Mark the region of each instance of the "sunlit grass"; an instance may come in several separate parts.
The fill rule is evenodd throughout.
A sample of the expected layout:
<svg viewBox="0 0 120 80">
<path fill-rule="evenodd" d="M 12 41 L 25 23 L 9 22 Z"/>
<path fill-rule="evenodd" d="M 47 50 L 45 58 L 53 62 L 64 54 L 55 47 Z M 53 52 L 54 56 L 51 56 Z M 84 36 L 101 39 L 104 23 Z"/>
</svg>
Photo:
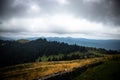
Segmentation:
<svg viewBox="0 0 120 80">
<path fill-rule="evenodd" d="M 66 68 L 68 72 L 69 71 L 70 71 L 77 67 L 87 66 L 88 65 L 98 62 L 105 61 L 109 59 L 114 59 L 114 57 L 119 57 L 120 59 L 120 55 L 110 55 L 106 56 L 97 58 L 92 58 L 79 60 L 63 61 L 59 61 L 43 62 L 37 62 L 33 63 L 21 64 L 17 65 L 4 68 L 1 68 L 0 71 L 0 76 L 6 80 L 33 80 L 34 78 L 41 77 L 55 73 L 59 72 L 60 71 L 64 71 Z"/>
</svg>

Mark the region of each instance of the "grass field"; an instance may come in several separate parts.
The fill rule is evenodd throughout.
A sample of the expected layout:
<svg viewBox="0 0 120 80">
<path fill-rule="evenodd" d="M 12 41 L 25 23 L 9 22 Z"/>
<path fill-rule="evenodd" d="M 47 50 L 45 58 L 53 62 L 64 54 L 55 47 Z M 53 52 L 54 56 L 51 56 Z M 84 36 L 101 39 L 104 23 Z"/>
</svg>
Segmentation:
<svg viewBox="0 0 120 80">
<path fill-rule="evenodd" d="M 80 60 L 63 61 L 59 61 L 45 62 L 29 63 L 25 64 L 21 64 L 8 67 L 4 68 L 1 68 L 0 71 L 0 80 L 4 79 L 5 80 L 33 80 L 34 78 L 41 77 L 55 73 L 62 71 L 64 71 L 66 69 L 67 71 L 71 71 L 75 68 L 78 67 L 87 66 L 91 64 L 97 63 L 98 62 L 102 62 L 100 61 L 104 62 L 109 60 L 110 59 L 115 60 L 113 59 L 120 58 L 120 55 L 116 55 L 112 56 L 113 55 L 109 55 L 107 56 L 95 58 L 92 58 Z M 79 76 L 75 78 L 77 79 L 75 80 L 79 80 L 79 78 L 80 76 Z M 83 75 L 83 77 L 85 73 L 86 74 L 85 72 Z M 82 79 L 85 80 L 87 79 Z"/>
<path fill-rule="evenodd" d="M 74 79 L 75 80 L 120 80 L 120 58 L 119 60 L 115 60 L 117 61 L 113 60 L 107 61 L 103 64 L 90 68 L 89 68 L 79 76 Z"/>
</svg>

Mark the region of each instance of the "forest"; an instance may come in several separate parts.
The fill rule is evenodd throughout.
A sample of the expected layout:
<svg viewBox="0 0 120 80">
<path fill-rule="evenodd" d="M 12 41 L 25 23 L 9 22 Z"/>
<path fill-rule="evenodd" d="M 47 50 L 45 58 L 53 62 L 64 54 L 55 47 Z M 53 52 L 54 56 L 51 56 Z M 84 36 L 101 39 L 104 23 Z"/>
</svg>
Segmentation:
<svg viewBox="0 0 120 80">
<path fill-rule="evenodd" d="M 90 47 L 79 46 L 76 44 L 70 45 L 66 43 L 54 41 L 48 41 L 44 38 L 38 38 L 40 39 L 33 40 L 31 41 L 23 39 L 17 40 L 0 40 L 0 61 L 1 65 L 0 66 L 1 67 L 9 66 L 18 64 L 34 62 L 47 61 L 59 61 L 68 60 L 81 59 L 88 58 L 99 57 L 103 56 L 107 54 L 119 54 L 120 52 L 113 50 L 108 50 L 100 48 L 96 48 Z"/>
</svg>

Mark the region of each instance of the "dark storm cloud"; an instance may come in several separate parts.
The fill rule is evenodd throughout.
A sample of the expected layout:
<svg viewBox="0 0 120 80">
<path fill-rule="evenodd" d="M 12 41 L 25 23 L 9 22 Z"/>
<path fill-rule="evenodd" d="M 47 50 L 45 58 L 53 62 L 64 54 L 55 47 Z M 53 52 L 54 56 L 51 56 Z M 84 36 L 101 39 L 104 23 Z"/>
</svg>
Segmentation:
<svg viewBox="0 0 120 80">
<path fill-rule="evenodd" d="M 1 25 L 3 23 L 1 22 L 0 22 Z"/>
<path fill-rule="evenodd" d="M 19 13 L 20 15 L 21 11 L 22 10 L 25 8 L 22 8 L 22 5 L 21 8 L 17 6 L 18 7 L 13 7 L 14 0 L 0 0 L 0 18 L 5 19 L 9 18 L 9 17 L 17 15 Z"/>
<path fill-rule="evenodd" d="M 24 16 L 26 11 L 28 8 L 28 7 L 29 6 L 25 5 L 29 3 L 29 0 L 0 0 L 0 18 L 4 19 L 8 19 L 14 17 L 23 17 Z"/>
<path fill-rule="evenodd" d="M 41 8 L 42 8 L 42 12 L 40 13 L 41 15 L 44 14 L 53 14 L 57 12 L 59 12 L 59 10 L 72 13 L 73 14 L 77 14 L 75 15 L 81 17 L 94 21 L 101 22 L 106 24 L 107 23 L 115 24 L 120 25 L 120 0 L 68 0 L 68 1 L 70 4 L 63 7 L 60 7 L 58 3 L 55 2 L 55 0 L 33 0 L 35 1 L 31 0 L 0 0 L 0 18 L 7 19 L 5 18 L 14 17 L 19 17 L 24 16 L 24 17 L 28 15 L 26 12 L 26 10 L 30 7 L 27 4 L 35 3 L 36 4 Z M 18 4 L 15 6 L 14 7 L 15 1 L 19 3 L 20 1 L 21 3 L 22 4 Z"/>
<path fill-rule="evenodd" d="M 113 14 L 115 19 L 114 19 L 116 23 L 120 25 L 120 0 L 113 0 Z"/>
<path fill-rule="evenodd" d="M 114 15 L 116 16 L 120 16 L 120 0 L 111 0 L 113 1 L 113 5 Z"/>
<path fill-rule="evenodd" d="M 120 5 L 120 0 L 70 0 L 71 5 L 70 3 L 69 6 L 67 8 L 70 12 L 74 12 L 76 15 L 77 16 L 81 17 L 86 18 L 93 21 L 102 22 L 106 24 L 107 23 L 115 24 L 120 25 L 120 7 L 119 9 Z"/>
<path fill-rule="evenodd" d="M 8 10 L 9 6 L 8 6 L 10 2 L 9 0 L 0 0 L 0 18 L 4 16 L 6 14 L 6 10 Z"/>
<path fill-rule="evenodd" d="M 31 0 L 0 0 L 0 18 L 3 19 L 7 19 L 13 17 L 24 17 L 22 16 L 27 17 L 31 17 L 26 12 L 30 7 L 31 5 L 35 4 L 39 6 L 41 9 L 42 7 L 42 12 L 38 15 L 47 14 L 52 14 L 56 11 L 57 11 L 58 8 L 57 7 L 58 4 L 54 1 L 56 0 L 33 0 L 35 1 Z"/>
</svg>

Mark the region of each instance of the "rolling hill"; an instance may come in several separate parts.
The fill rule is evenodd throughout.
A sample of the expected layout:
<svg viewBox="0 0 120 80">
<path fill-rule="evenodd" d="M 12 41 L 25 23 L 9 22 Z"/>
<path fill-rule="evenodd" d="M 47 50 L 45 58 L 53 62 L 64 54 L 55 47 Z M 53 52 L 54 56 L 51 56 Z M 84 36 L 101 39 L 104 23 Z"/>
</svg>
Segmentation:
<svg viewBox="0 0 120 80">
<path fill-rule="evenodd" d="M 103 48 L 109 50 L 109 49 L 114 50 L 118 50 L 119 52 L 120 48 L 120 40 L 106 40 L 92 39 L 78 38 L 64 37 L 47 37 L 49 38 L 45 38 L 49 41 L 53 41 L 64 42 L 70 44 L 76 44 L 82 46 L 90 47 Z"/>
</svg>

